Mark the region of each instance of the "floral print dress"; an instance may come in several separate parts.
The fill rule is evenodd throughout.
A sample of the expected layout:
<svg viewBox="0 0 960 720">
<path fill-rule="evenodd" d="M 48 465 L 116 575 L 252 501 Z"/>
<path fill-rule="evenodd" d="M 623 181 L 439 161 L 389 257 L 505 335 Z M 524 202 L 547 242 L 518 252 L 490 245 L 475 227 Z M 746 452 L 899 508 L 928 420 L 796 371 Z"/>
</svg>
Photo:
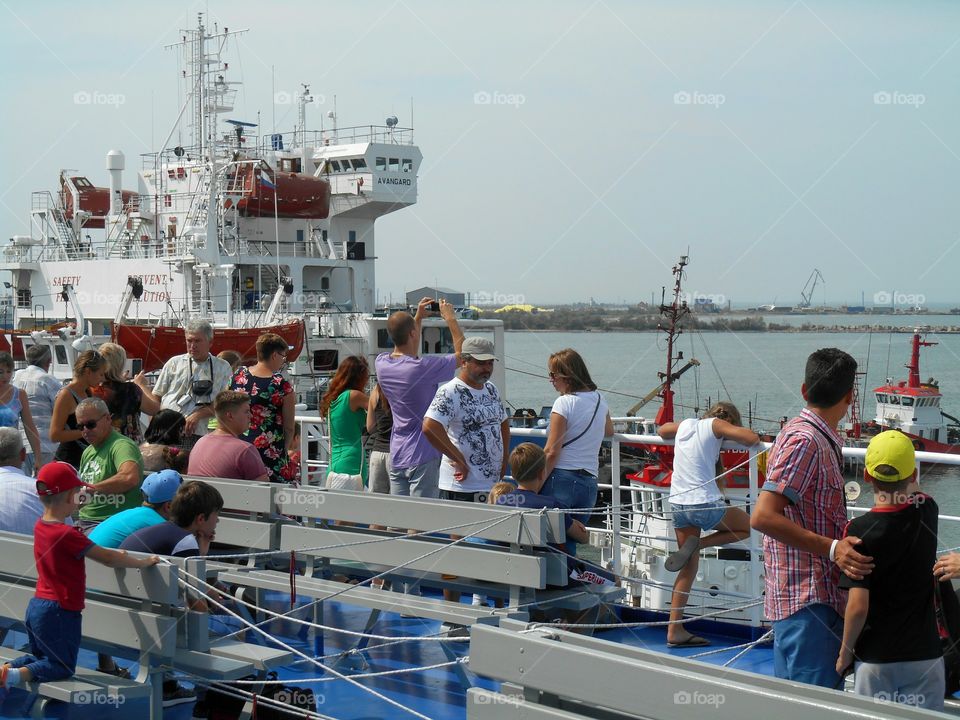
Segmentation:
<svg viewBox="0 0 960 720">
<path fill-rule="evenodd" d="M 258 450 L 268 471 L 270 482 L 290 482 L 296 480 L 299 470 L 290 460 L 285 449 L 282 406 L 284 397 L 293 392 L 292 385 L 278 372 L 269 377 L 258 377 L 250 373 L 248 368 L 242 366 L 233 376 L 231 389 L 246 393 L 251 396 L 251 420 L 250 429 L 240 437 L 254 445 Z"/>
</svg>

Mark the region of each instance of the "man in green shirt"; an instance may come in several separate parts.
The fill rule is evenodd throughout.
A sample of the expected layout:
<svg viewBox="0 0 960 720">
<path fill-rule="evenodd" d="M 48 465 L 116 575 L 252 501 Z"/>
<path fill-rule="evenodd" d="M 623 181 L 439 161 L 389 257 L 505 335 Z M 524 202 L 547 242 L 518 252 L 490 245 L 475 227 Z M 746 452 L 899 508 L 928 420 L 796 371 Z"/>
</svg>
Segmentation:
<svg viewBox="0 0 960 720">
<path fill-rule="evenodd" d="M 143 473 L 143 460 L 138 446 L 113 428 L 110 413 L 105 403 L 100 398 L 85 398 L 76 407 L 76 419 L 84 439 L 90 444 L 82 454 L 79 471 L 83 482 L 97 487 L 89 501 L 82 506 L 79 513 L 81 528 L 86 529 L 123 510 L 139 506 L 141 502 L 140 486 Z"/>
</svg>

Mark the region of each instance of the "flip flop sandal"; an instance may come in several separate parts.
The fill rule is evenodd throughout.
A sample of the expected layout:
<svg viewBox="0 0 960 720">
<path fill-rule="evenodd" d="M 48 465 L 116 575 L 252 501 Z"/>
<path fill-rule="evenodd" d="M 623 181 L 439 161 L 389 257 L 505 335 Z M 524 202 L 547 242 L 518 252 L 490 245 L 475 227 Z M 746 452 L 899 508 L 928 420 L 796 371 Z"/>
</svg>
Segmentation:
<svg viewBox="0 0 960 720">
<path fill-rule="evenodd" d="M 676 572 L 680 570 L 687 564 L 693 553 L 697 551 L 699 546 L 699 538 L 690 535 L 679 549 L 668 556 L 664 564 L 665 569 L 670 572 Z"/>
</svg>

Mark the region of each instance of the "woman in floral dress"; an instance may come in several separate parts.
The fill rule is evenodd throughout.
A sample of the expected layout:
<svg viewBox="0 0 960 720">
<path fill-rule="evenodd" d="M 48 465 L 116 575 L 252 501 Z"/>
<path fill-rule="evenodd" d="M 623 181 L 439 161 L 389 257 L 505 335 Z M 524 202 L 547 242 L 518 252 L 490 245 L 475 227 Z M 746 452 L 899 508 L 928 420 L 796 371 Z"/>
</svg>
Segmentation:
<svg viewBox="0 0 960 720">
<path fill-rule="evenodd" d="M 281 336 L 271 333 L 265 333 L 259 337 L 256 343 L 258 362 L 250 367 L 240 367 L 233 376 L 231 389 L 249 394 L 251 398 L 251 420 L 250 429 L 239 437 L 252 443 L 258 450 L 268 471 L 270 482 L 292 482 L 298 477 L 298 468 L 290 462 L 288 453 L 294 440 L 295 432 L 295 397 L 292 386 L 279 371 L 287 362 L 288 344 Z"/>
</svg>

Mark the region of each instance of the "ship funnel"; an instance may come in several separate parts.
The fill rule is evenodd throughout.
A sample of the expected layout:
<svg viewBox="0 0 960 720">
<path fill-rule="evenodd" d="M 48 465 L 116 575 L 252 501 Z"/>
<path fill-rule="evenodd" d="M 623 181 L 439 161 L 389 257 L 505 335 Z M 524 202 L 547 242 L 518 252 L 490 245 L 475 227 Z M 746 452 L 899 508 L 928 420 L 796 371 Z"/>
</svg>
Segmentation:
<svg viewBox="0 0 960 720">
<path fill-rule="evenodd" d="M 120 215 L 123 209 L 122 194 L 122 172 L 125 168 L 125 158 L 122 152 L 118 150 L 111 150 L 107 153 L 106 160 L 106 167 L 110 176 L 110 215 Z"/>
</svg>

